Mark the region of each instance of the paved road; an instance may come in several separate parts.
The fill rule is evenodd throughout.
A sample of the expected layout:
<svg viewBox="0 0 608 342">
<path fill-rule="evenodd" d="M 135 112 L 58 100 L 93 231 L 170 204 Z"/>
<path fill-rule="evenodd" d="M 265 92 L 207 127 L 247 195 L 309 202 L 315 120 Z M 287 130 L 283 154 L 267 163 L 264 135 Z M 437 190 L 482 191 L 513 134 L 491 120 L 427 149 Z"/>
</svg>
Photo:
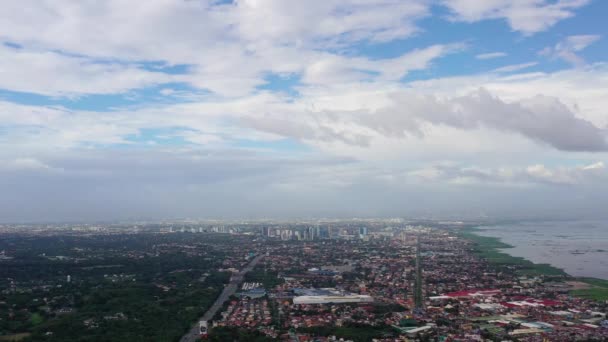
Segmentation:
<svg viewBox="0 0 608 342">
<path fill-rule="evenodd" d="M 422 270 L 421 257 L 421 250 L 420 235 L 417 239 L 416 256 L 415 266 L 416 268 L 415 293 L 414 292 L 415 307 L 418 309 L 424 309 L 423 288 Z"/>
<path fill-rule="evenodd" d="M 213 318 L 218 310 L 222 308 L 223 303 L 232 295 L 234 294 L 243 280 L 245 274 L 252 270 L 264 255 L 258 255 L 242 270 L 238 273 L 232 276 L 229 284 L 227 285 L 211 307 L 207 311 L 180 340 L 180 342 L 192 342 L 200 340 L 199 331 L 199 321 L 203 320 L 208 321 Z"/>
</svg>

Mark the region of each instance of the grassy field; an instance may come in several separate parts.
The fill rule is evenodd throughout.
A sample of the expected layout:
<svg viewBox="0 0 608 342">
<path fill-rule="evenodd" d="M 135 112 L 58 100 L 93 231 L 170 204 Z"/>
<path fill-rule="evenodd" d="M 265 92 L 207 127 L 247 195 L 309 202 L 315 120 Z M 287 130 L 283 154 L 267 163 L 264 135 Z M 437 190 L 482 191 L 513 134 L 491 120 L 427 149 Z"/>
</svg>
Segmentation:
<svg viewBox="0 0 608 342">
<path fill-rule="evenodd" d="M 581 277 L 582 278 L 577 278 L 577 280 L 584 282 L 588 284 L 593 285 L 599 287 L 608 288 L 608 280 L 595 278 Z"/>
<path fill-rule="evenodd" d="M 460 236 L 475 243 L 474 251 L 479 257 L 486 259 L 489 263 L 501 266 L 508 266 L 513 265 L 518 267 L 517 273 L 524 275 L 529 275 L 533 276 L 538 275 L 567 275 L 564 271 L 548 264 L 536 264 L 526 259 L 519 257 L 515 257 L 499 250 L 500 249 L 513 248 L 513 246 L 507 244 L 494 237 L 481 236 L 476 234 L 480 229 L 475 228 L 466 228 L 460 231 Z"/>
<path fill-rule="evenodd" d="M 9 342 L 19 341 L 28 337 L 32 334 L 29 333 L 17 333 L 19 334 L 15 334 L 0 336 L 0 341 L 11 341 Z"/>
<path fill-rule="evenodd" d="M 44 322 L 44 318 L 38 313 L 34 313 L 30 318 L 30 322 L 35 326 L 39 325 Z"/>
<path fill-rule="evenodd" d="M 592 285 L 592 287 L 588 289 L 575 290 L 571 291 L 571 294 L 578 297 L 592 299 L 602 301 L 608 301 L 608 280 L 593 278 L 578 278 L 577 280 L 584 282 L 588 284 Z"/>
<path fill-rule="evenodd" d="M 604 288 L 594 287 L 594 288 L 582 290 L 575 290 L 571 291 L 571 294 L 577 297 L 596 300 L 601 301 L 608 301 L 608 288 Z"/>
</svg>

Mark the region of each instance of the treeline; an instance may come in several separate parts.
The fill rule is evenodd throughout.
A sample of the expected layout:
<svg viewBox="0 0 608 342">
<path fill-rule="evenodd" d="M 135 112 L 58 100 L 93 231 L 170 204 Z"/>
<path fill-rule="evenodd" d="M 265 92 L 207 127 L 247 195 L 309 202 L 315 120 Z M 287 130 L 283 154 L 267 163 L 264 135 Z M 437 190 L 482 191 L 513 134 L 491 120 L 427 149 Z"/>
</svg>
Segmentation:
<svg viewBox="0 0 608 342">
<path fill-rule="evenodd" d="M 325 326 L 321 327 L 298 328 L 297 331 L 310 334 L 314 337 L 320 337 L 335 336 L 338 338 L 342 338 L 355 341 L 356 342 L 363 342 L 370 341 L 376 338 L 388 338 L 394 336 L 394 331 L 388 326 L 375 326 L 360 324 L 350 323 L 340 327 Z"/>
<path fill-rule="evenodd" d="M 257 331 L 252 331 L 243 329 L 239 329 L 234 327 L 218 327 L 214 328 L 210 331 L 209 340 L 211 342 L 243 341 L 244 342 L 265 342 L 276 341 L 276 340 L 261 333 Z"/>
<path fill-rule="evenodd" d="M 228 253 L 220 250 L 235 243 L 225 239 L 217 241 L 212 237 L 205 243 L 218 243 L 207 248 L 202 246 L 198 254 L 184 252 L 178 247 L 166 249 L 161 253 L 149 253 L 155 245 L 181 243 L 181 234 L 156 235 L 144 234 L 139 236 L 59 237 L 30 238 L 0 243 L 11 250 L 11 255 L 20 255 L 12 260 L 3 261 L 0 271 L 0 337 L 17 333 L 32 333 L 25 341 L 177 341 L 212 304 L 230 279 L 230 273 L 216 271 Z M 66 255 L 68 259 L 49 260 L 48 255 Z M 94 258 L 76 260 L 75 255 L 84 256 L 88 253 Z M 72 276 L 69 283 L 67 275 Z"/>
<path fill-rule="evenodd" d="M 284 281 L 283 279 L 278 277 L 278 271 L 266 270 L 263 266 L 257 265 L 253 270 L 246 274 L 244 278 L 245 282 L 255 282 L 262 283 L 266 289 L 271 289 L 278 285 L 283 283 Z"/>
</svg>

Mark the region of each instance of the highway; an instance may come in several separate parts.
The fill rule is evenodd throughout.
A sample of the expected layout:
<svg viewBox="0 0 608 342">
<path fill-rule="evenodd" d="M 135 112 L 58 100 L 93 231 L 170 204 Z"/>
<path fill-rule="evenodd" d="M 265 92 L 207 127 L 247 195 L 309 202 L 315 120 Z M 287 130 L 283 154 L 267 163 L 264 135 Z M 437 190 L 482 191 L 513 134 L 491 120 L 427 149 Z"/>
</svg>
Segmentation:
<svg viewBox="0 0 608 342">
<path fill-rule="evenodd" d="M 417 241 L 415 265 L 416 269 L 415 287 L 414 290 L 415 291 L 414 295 L 415 307 L 418 309 L 424 309 L 423 288 L 422 270 L 421 257 L 421 247 L 420 238 L 418 235 Z"/>
<path fill-rule="evenodd" d="M 211 320 L 222 307 L 224 302 L 232 295 L 236 292 L 243 280 L 245 274 L 252 270 L 263 257 L 263 255 L 259 255 L 250 261 L 250 263 L 238 273 L 232 276 L 229 284 L 227 285 L 211 307 L 207 311 L 180 340 L 180 342 L 192 342 L 200 340 L 199 331 L 199 321 L 203 320 L 207 321 Z"/>
</svg>

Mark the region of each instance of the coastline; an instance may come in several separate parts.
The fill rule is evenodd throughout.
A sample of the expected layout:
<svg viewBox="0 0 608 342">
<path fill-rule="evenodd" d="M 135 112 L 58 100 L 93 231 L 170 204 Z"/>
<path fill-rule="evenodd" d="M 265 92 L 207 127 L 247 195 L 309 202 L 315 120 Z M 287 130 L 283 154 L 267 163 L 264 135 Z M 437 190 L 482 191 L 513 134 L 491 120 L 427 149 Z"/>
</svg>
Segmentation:
<svg viewBox="0 0 608 342">
<path fill-rule="evenodd" d="M 549 264 L 535 263 L 522 257 L 513 256 L 501 250 L 504 249 L 515 247 L 503 242 L 500 238 L 484 236 L 477 234 L 481 229 L 478 227 L 469 227 L 461 229 L 458 233 L 460 237 L 473 242 L 474 253 L 488 262 L 500 268 L 517 268 L 515 272 L 523 276 L 563 277 L 567 280 L 573 280 L 582 282 L 588 284 L 590 287 L 586 289 L 579 289 L 570 291 L 571 294 L 578 297 L 599 300 L 601 301 L 608 300 L 608 279 L 595 278 L 591 277 L 574 277 L 570 275 L 562 269 Z"/>
</svg>

